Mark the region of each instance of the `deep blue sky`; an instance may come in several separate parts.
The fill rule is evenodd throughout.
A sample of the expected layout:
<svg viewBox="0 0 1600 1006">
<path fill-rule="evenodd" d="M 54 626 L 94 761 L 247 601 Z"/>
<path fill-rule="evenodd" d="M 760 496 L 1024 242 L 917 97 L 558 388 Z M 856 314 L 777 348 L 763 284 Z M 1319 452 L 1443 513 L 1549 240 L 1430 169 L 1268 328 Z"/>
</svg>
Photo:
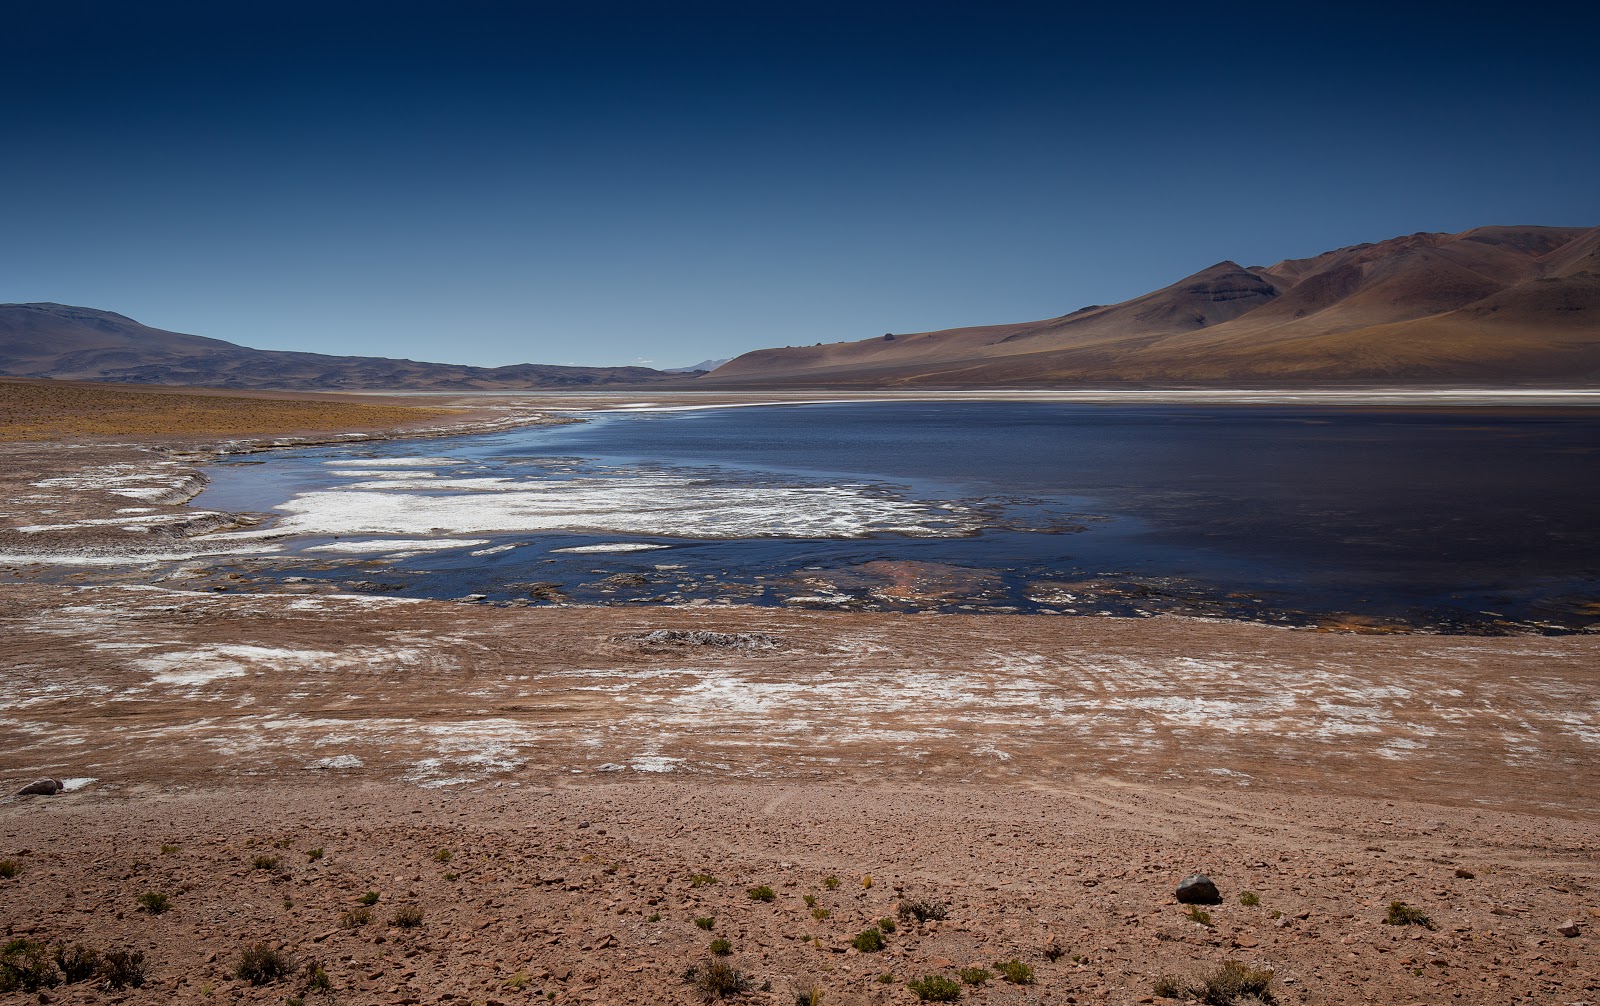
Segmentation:
<svg viewBox="0 0 1600 1006">
<path fill-rule="evenodd" d="M 1419 230 L 1457 230 L 1488 223 L 1600 224 L 1600 75 L 1595 14 L 1546 6 L 1301 4 L 1160 6 L 1005 3 L 622 3 L 618 2 L 375 4 L 87 2 L 8 5 L 0 38 L 0 301 L 56 301 L 120 311 L 148 324 L 257 346 L 497 365 L 516 362 L 682 365 L 756 348 L 1044 317 L 1145 292 L 1225 258 L 1256 265 Z"/>
</svg>

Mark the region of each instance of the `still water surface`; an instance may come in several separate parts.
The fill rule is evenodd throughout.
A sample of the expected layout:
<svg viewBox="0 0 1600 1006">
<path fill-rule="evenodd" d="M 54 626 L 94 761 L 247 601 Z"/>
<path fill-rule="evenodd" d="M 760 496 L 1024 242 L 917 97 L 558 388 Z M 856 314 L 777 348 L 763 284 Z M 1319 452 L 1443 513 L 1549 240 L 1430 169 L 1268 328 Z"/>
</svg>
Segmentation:
<svg viewBox="0 0 1600 1006">
<path fill-rule="evenodd" d="M 600 414 L 586 423 L 471 437 L 272 452 L 218 465 L 198 506 L 279 514 L 278 526 L 295 530 L 290 553 L 251 570 L 271 581 L 294 576 L 410 596 L 484 595 L 489 602 L 562 595 L 585 603 L 681 603 L 698 599 L 850 608 L 1098 612 L 1184 611 L 1300 623 L 1354 618 L 1462 631 L 1491 631 L 1513 625 L 1572 630 L 1600 622 L 1600 419 L 1575 411 L 1418 411 L 1268 407 L 1127 406 L 975 402 L 845 404 Z M 570 553 L 557 549 L 628 544 L 669 546 L 638 552 Z M 391 538 L 425 545 L 385 550 Z"/>
</svg>

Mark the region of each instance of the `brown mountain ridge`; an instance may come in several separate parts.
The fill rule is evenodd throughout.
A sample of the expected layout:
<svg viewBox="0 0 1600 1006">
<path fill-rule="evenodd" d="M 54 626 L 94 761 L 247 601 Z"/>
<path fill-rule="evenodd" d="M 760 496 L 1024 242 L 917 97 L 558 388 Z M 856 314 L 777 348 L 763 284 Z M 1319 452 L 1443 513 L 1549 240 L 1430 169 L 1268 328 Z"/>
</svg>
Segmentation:
<svg viewBox="0 0 1600 1006">
<path fill-rule="evenodd" d="M 0 304 L 0 374 L 23 377 L 246 389 L 340 390 L 387 389 L 455 391 L 628 386 L 684 378 L 643 367 L 579 367 L 527 364 L 490 368 L 395 359 L 253 349 L 214 339 L 151 328 L 117 313 L 50 303 Z"/>
<path fill-rule="evenodd" d="M 974 327 L 748 353 L 719 368 L 700 383 L 715 386 L 908 387 L 1063 387 L 1097 385 L 1292 385 L 1349 383 L 1444 384 L 1555 383 L 1578 387 L 1600 383 L 1600 227 L 1490 226 L 1454 234 L 1420 233 L 1261 267 L 1223 261 L 1159 290 L 1118 304 L 1090 307 L 1044 321 Z"/>
</svg>

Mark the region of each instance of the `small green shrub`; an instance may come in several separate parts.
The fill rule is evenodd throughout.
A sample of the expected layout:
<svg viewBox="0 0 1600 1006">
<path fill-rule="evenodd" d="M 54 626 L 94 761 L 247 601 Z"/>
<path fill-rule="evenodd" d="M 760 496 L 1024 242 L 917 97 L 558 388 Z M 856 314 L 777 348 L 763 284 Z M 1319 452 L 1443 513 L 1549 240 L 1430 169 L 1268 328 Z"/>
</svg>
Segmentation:
<svg viewBox="0 0 1600 1006">
<path fill-rule="evenodd" d="M 1006 982 L 1018 985 L 1030 985 L 1034 983 L 1035 977 L 1033 969 L 1016 958 L 1005 962 L 996 962 L 994 966 L 996 970 Z"/>
<path fill-rule="evenodd" d="M 895 980 L 895 975 L 891 972 L 884 972 L 877 977 L 877 981 L 881 984 L 893 984 Z"/>
<path fill-rule="evenodd" d="M 433 857 L 434 861 L 442 864 L 451 862 L 453 855 L 451 850 L 447 848 L 439 848 L 434 852 Z"/>
<path fill-rule="evenodd" d="M 296 968 L 293 958 L 287 953 L 266 943 L 257 943 L 245 947 L 235 971 L 236 978 L 258 986 L 270 984 L 291 976 Z"/>
<path fill-rule="evenodd" d="M 1418 925 L 1430 930 L 1436 930 L 1437 926 L 1428 914 L 1419 909 L 1397 900 L 1389 905 L 1384 923 L 1397 926 L 1410 925 Z"/>
<path fill-rule="evenodd" d="M 152 891 L 147 891 L 140 895 L 137 900 L 141 910 L 157 915 L 164 913 L 171 908 L 171 902 L 169 897 L 163 893 Z"/>
<path fill-rule="evenodd" d="M 893 934 L 897 929 L 897 924 L 893 918 L 885 917 L 878 920 L 877 925 L 880 930 L 886 934 Z"/>
<path fill-rule="evenodd" d="M 827 876 L 824 881 L 824 886 L 831 891 L 840 888 L 841 882 L 839 878 L 835 876 Z"/>
<path fill-rule="evenodd" d="M 776 893 L 770 886 L 760 885 L 748 889 L 746 893 L 753 900 L 766 903 L 772 903 L 776 898 Z"/>
<path fill-rule="evenodd" d="M 715 925 L 715 917 L 698 917 L 694 919 L 695 925 L 703 930 L 710 931 Z"/>
<path fill-rule="evenodd" d="M 961 985 L 956 981 L 940 975 L 929 975 L 907 983 L 907 987 L 922 1002 L 957 1002 L 961 996 Z"/>
<path fill-rule="evenodd" d="M 415 928 L 421 926 L 423 922 L 423 914 L 420 908 L 413 906 L 403 906 L 394 910 L 390 920 L 391 925 L 401 928 Z"/>
<path fill-rule="evenodd" d="M 812 909 L 811 914 L 814 919 L 820 921 L 828 919 L 831 915 L 831 910 L 818 907 Z"/>
<path fill-rule="evenodd" d="M 1213 920 L 1210 913 L 1196 905 L 1191 907 L 1185 914 L 1191 920 L 1200 925 L 1207 927 L 1213 927 Z"/>
<path fill-rule="evenodd" d="M 718 879 L 708 873 L 697 873 L 690 876 L 691 887 L 696 888 L 707 886 L 715 885 L 719 883 Z"/>
<path fill-rule="evenodd" d="M 324 857 L 324 851 L 320 846 L 307 851 L 308 861 L 313 862 L 320 860 Z"/>
<path fill-rule="evenodd" d="M 822 1006 L 824 999 L 824 989 L 819 985 L 812 984 L 796 990 L 795 997 L 796 1006 Z"/>
<path fill-rule="evenodd" d="M 160 847 L 161 854 L 166 855 L 170 855 L 175 854 L 180 851 L 180 846 L 176 844 L 162 844 Z"/>
<path fill-rule="evenodd" d="M 331 990 L 332 985 L 330 977 L 320 961 L 313 960 L 307 963 L 305 970 L 305 992 L 327 992 Z"/>
<path fill-rule="evenodd" d="M 104 988 L 113 991 L 143 986 L 147 977 L 147 969 L 143 952 L 139 951 L 113 950 L 104 954 L 97 973 Z"/>
<path fill-rule="evenodd" d="M 993 974 L 988 969 L 980 967 L 971 967 L 959 970 L 958 975 L 963 983 L 973 986 L 981 986 L 993 978 Z"/>
<path fill-rule="evenodd" d="M 877 927 L 871 927 L 859 933 L 853 940 L 852 944 L 857 950 L 866 953 L 877 952 L 882 950 L 886 944 L 883 934 Z"/>
<path fill-rule="evenodd" d="M 531 980 L 527 974 L 519 971 L 510 978 L 502 983 L 502 987 L 509 990 L 520 991 L 528 985 Z"/>
<path fill-rule="evenodd" d="M 919 923 L 944 920 L 947 916 L 947 907 L 944 903 L 924 900 L 903 901 L 897 908 L 896 913 L 901 921 L 909 921 L 913 919 Z"/>
<path fill-rule="evenodd" d="M 1241 905 L 1248 907 L 1255 907 L 1260 905 L 1260 897 L 1256 892 L 1250 891 L 1244 891 L 1239 894 L 1239 901 Z"/>
<path fill-rule="evenodd" d="M 751 991 L 754 986 L 753 981 L 727 961 L 710 959 L 686 969 L 683 977 L 693 988 L 703 1003 L 709 1003 L 735 997 Z"/>
<path fill-rule="evenodd" d="M 646 922 L 651 923 L 656 923 L 661 921 L 662 917 L 661 913 L 656 912 L 646 917 Z"/>
<path fill-rule="evenodd" d="M 369 890 L 358 899 L 360 904 L 366 906 L 371 906 L 377 904 L 381 897 L 378 892 Z"/>
<path fill-rule="evenodd" d="M 804 904 L 809 908 L 813 908 L 816 907 L 817 901 L 816 895 L 809 893 L 803 895 Z"/>
<path fill-rule="evenodd" d="M 19 860 L 11 858 L 0 859 L 0 879 L 12 879 L 20 875 L 23 868 L 22 864 Z"/>
<path fill-rule="evenodd" d="M 709 949 L 712 954 L 719 956 L 729 956 L 732 952 L 732 945 L 730 941 L 724 938 L 719 938 L 712 941 L 709 946 Z"/>
<path fill-rule="evenodd" d="M 368 924 L 372 918 L 372 911 L 370 907 L 363 906 L 344 912 L 339 919 L 340 927 L 346 929 L 354 929 Z"/>
<path fill-rule="evenodd" d="M 273 873 L 281 873 L 283 864 L 281 858 L 274 855 L 262 854 L 256 856 L 252 861 L 252 867 L 257 870 Z"/>
</svg>

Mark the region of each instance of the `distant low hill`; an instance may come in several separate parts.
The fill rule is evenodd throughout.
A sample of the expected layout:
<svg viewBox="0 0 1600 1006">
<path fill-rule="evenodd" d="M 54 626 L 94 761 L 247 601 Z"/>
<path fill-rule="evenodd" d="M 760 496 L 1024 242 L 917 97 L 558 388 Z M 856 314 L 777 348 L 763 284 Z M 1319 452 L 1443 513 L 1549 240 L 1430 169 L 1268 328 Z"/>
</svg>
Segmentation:
<svg viewBox="0 0 1600 1006">
<path fill-rule="evenodd" d="M 1454 234 L 1424 233 L 1345 248 L 1313 257 L 1245 268 L 1227 260 L 1154 292 L 1115 305 L 1089 307 L 1045 321 L 890 335 L 859 341 L 755 351 L 736 358 L 697 382 L 701 387 L 1031 387 L 1351 383 L 1440 384 L 1561 383 L 1575 386 L 1600 384 L 1600 227 L 1490 226 Z"/>
<path fill-rule="evenodd" d="M 0 305 L 0 374 L 25 377 L 248 389 L 339 390 L 387 389 L 452 391 L 629 386 L 685 378 L 643 367 L 575 367 L 529 364 L 489 368 L 394 359 L 251 349 L 219 340 L 151 328 L 112 312 L 48 303 Z"/>
</svg>

